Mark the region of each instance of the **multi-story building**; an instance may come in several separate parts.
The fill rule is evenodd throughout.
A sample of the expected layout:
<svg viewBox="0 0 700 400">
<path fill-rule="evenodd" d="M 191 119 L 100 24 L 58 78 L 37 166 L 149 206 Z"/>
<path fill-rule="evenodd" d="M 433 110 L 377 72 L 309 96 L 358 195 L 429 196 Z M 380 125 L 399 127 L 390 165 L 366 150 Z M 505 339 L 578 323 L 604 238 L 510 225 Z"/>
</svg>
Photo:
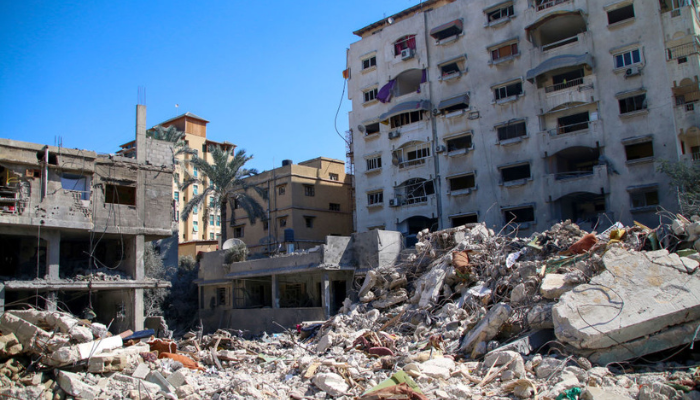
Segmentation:
<svg viewBox="0 0 700 400">
<path fill-rule="evenodd" d="M 694 162 L 700 157 L 699 62 L 698 58 L 700 21 L 694 0 L 515 0 L 496 2 L 488 0 L 429 0 L 353 32 L 361 38 L 348 49 L 350 114 L 356 182 L 357 231 L 376 228 L 395 229 L 410 235 L 424 228 L 443 228 L 478 221 L 497 227 L 516 222 L 522 235 L 547 228 L 557 220 L 571 219 L 587 229 L 603 227 L 616 220 L 658 224 L 657 208 L 677 210 L 677 202 L 665 176 L 656 172 L 660 160 Z"/>
<path fill-rule="evenodd" d="M 137 108 L 137 130 L 133 158 L 98 154 L 88 150 L 68 149 L 0 138 L 0 296 L 0 313 L 12 308 L 25 308 L 28 303 L 51 310 L 62 309 L 81 316 L 85 310 L 96 313 L 96 320 L 110 326 L 113 332 L 121 332 L 127 329 L 140 330 L 144 328 L 144 290 L 170 286 L 169 282 L 151 279 L 145 276 L 143 253 L 146 242 L 171 236 L 174 228 L 171 195 L 173 168 L 173 148 L 171 144 L 146 138 L 146 108 L 140 104 Z"/>
<path fill-rule="evenodd" d="M 180 244 L 184 244 L 187 249 L 184 253 L 196 253 L 201 250 L 206 250 L 217 244 L 220 237 L 222 225 L 220 211 L 215 207 L 211 207 L 209 201 L 194 209 L 187 220 L 180 218 L 180 214 L 188 200 L 205 188 L 195 185 L 191 185 L 183 192 L 178 187 L 178 183 L 173 181 L 173 198 L 176 210 L 176 218 L 179 222 L 178 240 Z M 178 162 L 175 168 L 176 176 L 179 176 L 181 181 L 187 176 L 203 178 L 203 184 L 209 184 L 206 177 L 201 177 L 197 168 L 185 162 L 191 157 L 204 157 L 206 161 L 212 162 L 210 153 L 213 146 L 219 146 L 223 149 L 234 151 L 235 145 L 226 141 L 218 142 L 207 139 L 207 127 L 208 121 L 192 113 L 188 112 L 181 115 L 157 124 L 164 127 L 174 126 L 179 131 L 184 132 L 184 140 L 186 145 L 193 150 L 195 154 L 182 153 L 177 155 Z M 129 157 L 134 155 L 133 142 L 121 145 L 121 149 L 117 154 Z"/>
<path fill-rule="evenodd" d="M 352 204 L 352 175 L 346 174 L 343 161 L 323 157 L 319 157 L 293 165 L 292 160 L 284 160 L 281 167 L 247 178 L 248 183 L 260 187 L 267 192 L 267 200 L 263 200 L 258 194 L 251 190 L 247 193 L 260 203 L 267 212 L 265 220 L 258 220 L 252 225 L 246 212 L 234 205 L 234 215 L 230 216 L 230 225 L 227 237 L 241 239 L 248 247 L 250 253 L 272 254 L 287 251 L 290 244 L 295 249 L 306 249 L 325 243 L 326 236 L 349 236 L 353 231 Z"/>
</svg>

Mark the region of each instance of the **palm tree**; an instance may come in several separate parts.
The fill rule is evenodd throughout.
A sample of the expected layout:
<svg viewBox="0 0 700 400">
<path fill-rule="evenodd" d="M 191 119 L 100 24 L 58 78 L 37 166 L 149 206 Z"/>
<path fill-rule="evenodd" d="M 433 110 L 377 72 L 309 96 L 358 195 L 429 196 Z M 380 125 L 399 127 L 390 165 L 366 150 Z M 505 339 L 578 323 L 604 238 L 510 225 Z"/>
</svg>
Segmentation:
<svg viewBox="0 0 700 400">
<path fill-rule="evenodd" d="M 257 170 L 244 168 L 245 163 L 252 159 L 252 156 L 246 156 L 245 150 L 238 150 L 231 160 L 232 150 L 224 150 L 219 146 L 215 146 L 210 153 L 213 161 L 211 164 L 202 158 L 196 157 L 188 161 L 192 165 L 200 172 L 199 177 L 187 177 L 181 186 L 183 190 L 193 184 L 199 184 L 203 183 L 201 176 L 209 179 L 210 185 L 202 185 L 204 189 L 188 201 L 183 208 L 181 216 L 186 221 L 193 208 L 205 202 L 207 198 L 212 197 L 215 208 L 220 210 L 222 219 L 222 243 L 226 241 L 226 219 L 227 212 L 226 207 L 229 201 L 229 196 L 233 201 L 230 206 L 233 214 L 234 203 L 246 212 L 251 223 L 255 223 L 257 218 L 264 218 L 266 210 L 249 194 L 251 190 L 259 195 L 263 200 L 267 200 L 267 192 L 256 186 L 250 184 L 244 179 L 257 174 Z"/>
</svg>

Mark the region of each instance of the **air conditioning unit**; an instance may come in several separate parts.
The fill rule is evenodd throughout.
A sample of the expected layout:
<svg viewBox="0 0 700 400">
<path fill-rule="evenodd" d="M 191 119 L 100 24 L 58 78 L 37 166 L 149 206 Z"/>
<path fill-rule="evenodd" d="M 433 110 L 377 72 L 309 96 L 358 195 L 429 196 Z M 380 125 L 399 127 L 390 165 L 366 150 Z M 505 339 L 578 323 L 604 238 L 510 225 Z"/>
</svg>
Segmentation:
<svg viewBox="0 0 700 400">
<path fill-rule="evenodd" d="M 435 150 L 437 154 L 438 153 L 441 153 L 446 151 L 446 146 L 444 145 L 437 145 Z"/>
<path fill-rule="evenodd" d="M 393 198 L 389 200 L 389 206 L 392 207 L 398 207 L 400 204 L 400 200 L 397 198 Z"/>
<path fill-rule="evenodd" d="M 396 130 L 397 131 L 390 131 L 388 135 L 389 139 L 395 139 L 400 137 L 400 131 Z"/>
<path fill-rule="evenodd" d="M 407 48 L 401 50 L 401 58 L 404 60 L 408 59 L 413 58 L 415 53 L 414 50 L 415 49 Z"/>
<path fill-rule="evenodd" d="M 642 72 L 641 71 L 639 67 L 631 67 L 625 70 L 625 77 L 630 77 L 638 75 Z"/>
</svg>

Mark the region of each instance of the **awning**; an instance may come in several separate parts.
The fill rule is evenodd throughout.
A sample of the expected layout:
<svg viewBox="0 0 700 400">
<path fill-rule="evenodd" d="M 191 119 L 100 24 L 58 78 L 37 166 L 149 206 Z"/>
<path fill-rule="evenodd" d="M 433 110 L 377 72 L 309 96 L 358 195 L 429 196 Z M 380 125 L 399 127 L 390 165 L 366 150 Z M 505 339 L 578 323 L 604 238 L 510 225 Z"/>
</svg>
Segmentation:
<svg viewBox="0 0 700 400">
<path fill-rule="evenodd" d="M 411 101 L 402 103 L 397 105 L 392 108 L 387 112 L 382 114 L 379 118 L 380 121 L 385 121 L 394 116 L 401 113 L 406 112 L 422 110 L 431 110 L 431 104 L 429 100 L 420 100 L 418 101 Z"/>
<path fill-rule="evenodd" d="M 430 32 L 430 36 L 436 39 L 439 39 L 439 36 L 446 37 L 452 36 L 461 33 L 463 30 L 463 23 L 461 19 L 459 19 L 446 23 L 434 28 Z"/>
<path fill-rule="evenodd" d="M 568 11 L 562 10 L 558 10 L 560 11 L 555 11 L 545 15 L 526 27 L 525 26 L 525 30 L 529 33 L 530 31 L 539 27 L 551 19 L 567 15 L 577 15 L 575 14 L 581 15 L 583 14 L 582 10 Z"/>
<path fill-rule="evenodd" d="M 458 96 L 444 100 L 443 100 L 438 104 L 437 109 L 442 110 L 455 106 L 459 104 L 464 104 L 469 105 L 470 98 L 468 93 L 465 93 Z"/>
<path fill-rule="evenodd" d="M 541 64 L 527 72 L 526 78 L 530 83 L 534 83 L 534 80 L 539 76 L 548 72 L 559 69 L 569 67 L 580 65 L 587 65 L 592 68 L 594 65 L 593 57 L 588 53 L 581 55 L 564 55 L 553 57 L 541 63 Z"/>
</svg>

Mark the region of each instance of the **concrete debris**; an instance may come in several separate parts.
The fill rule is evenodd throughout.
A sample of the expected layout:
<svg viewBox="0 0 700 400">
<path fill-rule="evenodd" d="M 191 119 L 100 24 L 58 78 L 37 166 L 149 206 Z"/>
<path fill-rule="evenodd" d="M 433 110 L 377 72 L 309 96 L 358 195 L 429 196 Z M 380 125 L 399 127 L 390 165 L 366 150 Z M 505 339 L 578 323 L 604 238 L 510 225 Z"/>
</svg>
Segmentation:
<svg viewBox="0 0 700 400">
<path fill-rule="evenodd" d="M 9 310 L 0 319 L 0 398 L 43 398 L 226 399 L 267 398 L 368 400 L 391 399 L 533 399 L 552 400 L 570 395 L 592 400 L 625 399 L 700 399 L 700 371 L 697 350 L 681 351 L 699 338 L 700 315 L 698 254 L 694 247 L 700 238 L 700 220 L 677 217 L 668 228 L 626 227 L 619 223 L 601 233 L 585 232 L 568 220 L 527 238 L 502 236 L 477 223 L 436 232 L 421 231 L 415 250 L 407 250 L 393 265 L 370 269 L 348 295 L 338 313 L 326 320 L 299 321 L 295 329 L 280 330 L 255 338 L 243 338 L 240 331 L 192 332 L 175 339 L 162 318 L 151 318 L 147 331 L 114 333 L 105 326 L 62 313 L 33 310 Z M 632 364 L 622 362 L 643 357 Z"/>
</svg>

